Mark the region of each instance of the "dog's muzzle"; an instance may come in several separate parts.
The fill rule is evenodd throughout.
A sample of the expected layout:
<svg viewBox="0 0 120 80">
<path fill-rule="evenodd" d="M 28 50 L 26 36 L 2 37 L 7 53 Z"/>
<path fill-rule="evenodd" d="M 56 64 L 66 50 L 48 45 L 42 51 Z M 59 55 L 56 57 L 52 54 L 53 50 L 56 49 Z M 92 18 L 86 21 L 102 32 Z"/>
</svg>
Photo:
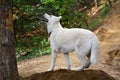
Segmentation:
<svg viewBox="0 0 120 80">
<path fill-rule="evenodd" d="M 44 18 L 41 18 L 41 21 L 45 23 L 48 23 L 48 19 Z"/>
</svg>

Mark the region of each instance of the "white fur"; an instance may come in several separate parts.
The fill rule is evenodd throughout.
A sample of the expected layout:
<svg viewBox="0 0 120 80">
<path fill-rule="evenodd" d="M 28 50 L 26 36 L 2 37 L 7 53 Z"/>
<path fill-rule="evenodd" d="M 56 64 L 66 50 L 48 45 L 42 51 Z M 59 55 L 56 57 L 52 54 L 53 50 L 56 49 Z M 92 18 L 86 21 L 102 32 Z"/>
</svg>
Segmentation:
<svg viewBox="0 0 120 80">
<path fill-rule="evenodd" d="M 71 29 L 63 28 L 60 23 L 60 19 L 61 17 L 62 16 L 58 17 L 52 15 L 48 15 L 46 12 L 44 15 L 44 16 L 47 20 L 48 19 L 47 25 L 48 33 L 51 33 L 50 38 L 50 43 L 52 51 L 52 62 L 50 68 L 49 67 L 48 71 L 52 71 L 54 69 L 55 65 L 56 57 L 57 57 L 57 53 L 61 52 L 64 53 L 65 58 L 68 71 L 70 68 L 70 64 L 69 57 L 68 53 L 75 50 L 76 54 L 82 63 L 82 65 L 76 70 L 80 71 L 84 69 L 85 68 L 89 67 L 90 63 L 95 64 L 98 62 L 99 52 L 99 48 L 98 39 L 94 33 L 88 30 L 84 29 L 73 28 Z M 86 61 L 86 55 L 88 59 Z"/>
</svg>

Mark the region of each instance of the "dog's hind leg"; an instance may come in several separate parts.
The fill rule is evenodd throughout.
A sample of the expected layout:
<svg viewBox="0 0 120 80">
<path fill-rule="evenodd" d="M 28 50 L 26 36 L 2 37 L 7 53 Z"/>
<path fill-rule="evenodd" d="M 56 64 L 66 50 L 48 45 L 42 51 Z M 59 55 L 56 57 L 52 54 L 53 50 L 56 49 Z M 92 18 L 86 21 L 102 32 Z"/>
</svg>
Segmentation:
<svg viewBox="0 0 120 80">
<path fill-rule="evenodd" d="M 85 67 L 86 68 L 88 68 L 91 64 L 90 60 L 90 56 L 91 52 L 90 51 L 87 55 L 88 61 L 87 59 L 87 63 Z"/>
<path fill-rule="evenodd" d="M 69 55 L 68 53 L 64 53 L 65 61 L 66 59 L 67 70 L 70 70 L 70 66 L 71 68 L 70 64 Z"/>
<path fill-rule="evenodd" d="M 84 56 L 77 55 L 79 60 L 80 60 L 82 64 L 78 69 L 77 67 L 77 71 L 82 71 L 85 67 L 87 63 L 86 64 L 86 60 Z"/>
<path fill-rule="evenodd" d="M 46 71 L 52 71 L 54 69 L 56 60 L 57 55 L 57 51 L 53 50 L 55 51 L 52 51 L 52 57 L 51 55 L 52 59 L 51 65 L 50 68 Z"/>
<path fill-rule="evenodd" d="M 79 48 L 77 48 L 79 47 L 75 48 L 75 51 L 79 60 L 80 60 L 82 64 L 77 70 L 78 71 L 82 71 L 87 65 L 88 67 L 87 61 L 85 57 L 86 55 L 83 47 Z"/>
</svg>

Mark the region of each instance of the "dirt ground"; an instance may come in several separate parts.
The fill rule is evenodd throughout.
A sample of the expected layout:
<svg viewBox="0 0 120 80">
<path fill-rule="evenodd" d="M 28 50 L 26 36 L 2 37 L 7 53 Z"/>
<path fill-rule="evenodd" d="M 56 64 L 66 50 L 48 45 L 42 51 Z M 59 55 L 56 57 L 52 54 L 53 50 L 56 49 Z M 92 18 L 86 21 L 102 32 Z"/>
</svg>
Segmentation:
<svg viewBox="0 0 120 80">
<path fill-rule="evenodd" d="M 82 72 L 87 71 L 88 71 L 89 74 L 89 70 L 93 70 L 93 74 L 96 69 L 98 72 L 102 70 L 103 71 L 109 75 L 113 77 L 117 80 L 120 80 L 120 0 L 117 0 L 115 4 L 113 6 L 110 12 L 107 16 L 105 20 L 102 25 L 98 26 L 100 27 L 94 31 L 97 35 L 100 41 L 100 56 L 99 63 L 96 65 L 92 65 L 87 69 Z M 36 58 L 23 61 L 19 62 L 18 63 L 18 68 L 20 76 L 24 77 L 22 78 L 29 77 L 26 79 L 31 80 L 57 80 L 59 79 L 54 79 L 49 76 L 54 74 L 51 73 L 55 73 L 55 77 L 60 77 L 56 75 L 58 74 L 65 74 L 64 76 L 60 75 L 63 77 L 59 80 L 76 80 L 78 79 L 73 79 L 73 73 L 75 78 L 75 75 L 77 78 L 78 74 L 82 76 L 78 71 L 77 74 L 74 70 L 78 67 L 80 66 L 80 62 L 76 56 L 74 52 L 72 53 L 70 53 L 70 58 L 72 71 L 60 70 L 57 69 L 66 69 L 66 66 L 64 56 L 63 54 L 58 54 L 56 64 L 55 70 L 57 70 L 58 71 L 51 72 L 47 72 L 45 71 L 49 68 L 51 61 L 51 56 L 49 55 L 43 56 Z M 50 79 L 42 79 L 42 78 L 46 73 L 47 78 L 49 78 L 50 78 Z M 83 80 L 98 80 L 94 78 L 95 79 L 80 79 Z M 103 80 L 113 80 L 111 79 L 100 79 Z M 39 74 L 37 73 L 41 73 L 41 75 L 37 75 Z M 63 78 L 66 76 L 66 79 Z M 67 73 L 68 75 L 68 76 L 66 75 Z M 30 77 L 28 76 L 32 76 Z M 40 77 L 41 76 L 41 79 Z M 38 78 L 40 79 L 37 79 Z"/>
<path fill-rule="evenodd" d="M 61 69 L 56 71 L 52 72 L 54 71 L 49 72 L 37 73 L 32 75 L 32 76 L 25 78 L 25 80 L 116 80 L 104 72 L 100 70 L 90 70 L 76 71 L 70 71 L 63 69 Z"/>
</svg>

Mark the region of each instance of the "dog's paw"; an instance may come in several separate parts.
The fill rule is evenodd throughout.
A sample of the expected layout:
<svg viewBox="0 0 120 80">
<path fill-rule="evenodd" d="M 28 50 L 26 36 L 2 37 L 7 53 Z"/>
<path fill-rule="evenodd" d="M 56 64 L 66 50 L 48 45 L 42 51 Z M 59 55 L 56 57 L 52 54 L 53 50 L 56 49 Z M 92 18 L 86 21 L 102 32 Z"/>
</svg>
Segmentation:
<svg viewBox="0 0 120 80">
<path fill-rule="evenodd" d="M 79 67 L 75 70 L 77 71 L 81 71 L 85 68 L 82 66 L 80 67 Z"/>
<path fill-rule="evenodd" d="M 89 62 L 83 67 L 87 68 L 92 64 Z"/>
<path fill-rule="evenodd" d="M 46 71 L 52 71 L 54 70 L 50 68 Z"/>
</svg>

